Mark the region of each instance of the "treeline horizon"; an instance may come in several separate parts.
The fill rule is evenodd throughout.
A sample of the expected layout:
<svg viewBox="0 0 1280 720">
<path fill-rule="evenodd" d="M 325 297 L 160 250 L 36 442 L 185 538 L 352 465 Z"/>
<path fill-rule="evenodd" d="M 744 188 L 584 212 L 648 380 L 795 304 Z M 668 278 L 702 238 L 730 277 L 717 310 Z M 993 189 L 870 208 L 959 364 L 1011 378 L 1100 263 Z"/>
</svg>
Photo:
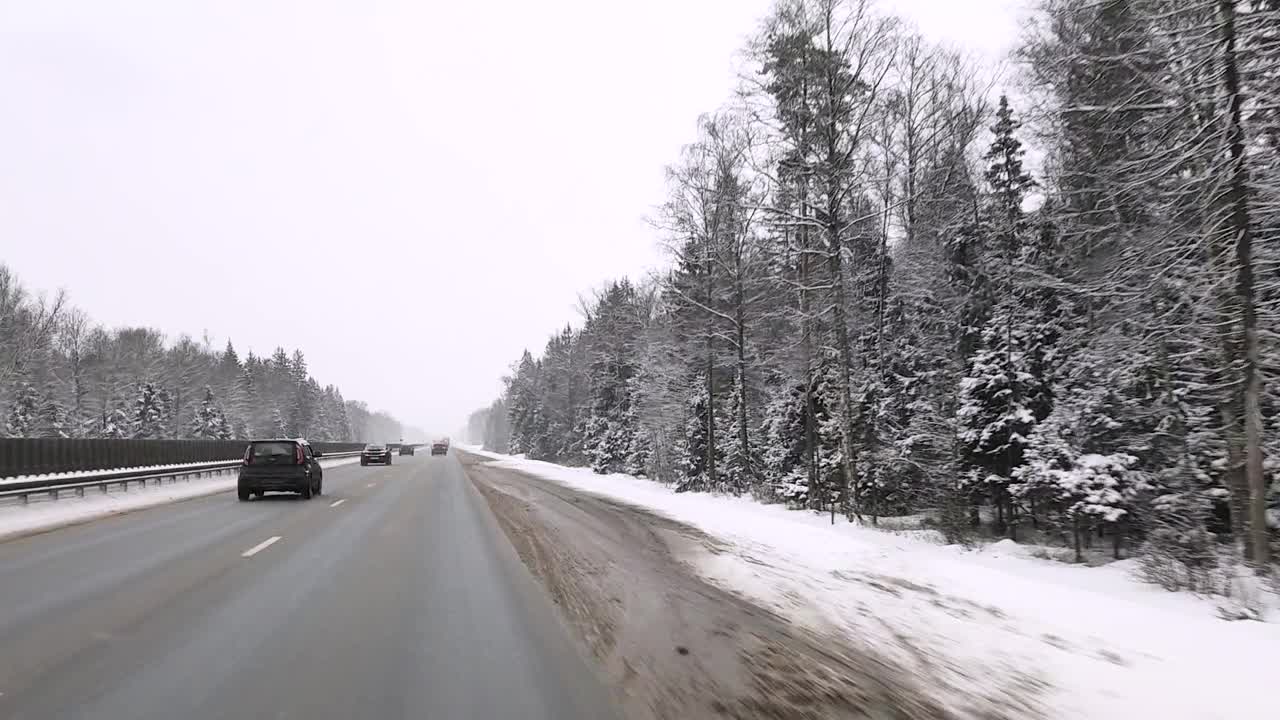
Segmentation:
<svg viewBox="0 0 1280 720">
<path fill-rule="evenodd" d="M 403 425 L 387 412 L 371 410 L 363 401 L 346 400 L 334 384 L 321 385 L 309 372 L 302 350 L 289 353 L 279 346 L 270 356 L 239 355 L 230 339 L 222 349 L 215 349 L 207 338 L 197 341 L 184 334 L 170 342 L 160 331 L 143 327 L 108 328 L 93 322 L 87 313 L 71 305 L 64 290 L 49 296 L 31 294 L 9 267 L 0 262 L 0 433 L 8 437 L 186 439 L 250 439 L 256 437 L 304 437 L 317 441 L 350 442 L 396 442 L 407 434 L 425 438 L 425 432 Z"/>
</svg>

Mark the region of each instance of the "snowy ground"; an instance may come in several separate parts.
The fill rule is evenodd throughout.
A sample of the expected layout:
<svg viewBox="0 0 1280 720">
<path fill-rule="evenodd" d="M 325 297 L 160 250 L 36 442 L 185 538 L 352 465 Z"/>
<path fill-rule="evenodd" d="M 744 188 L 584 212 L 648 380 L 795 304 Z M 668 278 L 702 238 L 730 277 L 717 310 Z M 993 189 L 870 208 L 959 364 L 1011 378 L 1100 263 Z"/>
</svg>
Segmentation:
<svg viewBox="0 0 1280 720">
<path fill-rule="evenodd" d="M 58 500 L 45 499 L 41 494 L 32 495 L 30 505 L 10 504 L 0 506 L 0 540 L 150 507 L 228 491 L 235 488 L 237 475 L 234 471 L 206 478 L 193 478 L 189 481 L 179 480 L 175 483 L 140 488 L 135 484 L 127 491 L 112 485 L 109 493 L 102 493 L 95 488 L 87 489 L 83 498 L 64 495 Z M 358 457 L 321 460 L 322 467 L 328 468 L 359 462 Z"/>
<path fill-rule="evenodd" d="M 97 470 L 39 474 L 7 477 L 0 478 L 0 485 L 6 483 L 53 479 L 66 480 L 70 482 L 80 479 L 106 473 L 112 473 L 147 469 L 162 472 L 169 470 L 174 470 L 206 464 L 211 461 L 201 461 L 199 462 L 178 464 L 114 468 Z"/>
<path fill-rule="evenodd" d="M 1050 718 L 1242 719 L 1279 713 L 1272 685 L 1280 663 L 1280 613 L 1271 612 L 1267 622 L 1228 622 L 1217 617 L 1217 601 L 1168 592 L 1135 579 L 1131 560 L 1092 569 L 1029 557 L 1026 550 L 1007 540 L 976 551 L 934 544 L 903 534 L 892 534 L 820 516 L 743 499 L 692 493 L 677 494 L 655 482 L 481 452 L 500 465 L 651 509 L 726 541 L 727 552 L 693 558 L 704 576 L 822 631 L 835 627 L 854 642 L 871 644 L 915 669 L 946 704 L 979 717 L 983 705 L 994 702 L 1014 715 L 1043 713 Z M 992 678 L 1015 691 L 1000 695 Z M 1039 695 L 1040 702 L 1024 706 L 1027 697 Z M 1262 603 L 1275 605 L 1275 597 L 1263 596 Z"/>
</svg>

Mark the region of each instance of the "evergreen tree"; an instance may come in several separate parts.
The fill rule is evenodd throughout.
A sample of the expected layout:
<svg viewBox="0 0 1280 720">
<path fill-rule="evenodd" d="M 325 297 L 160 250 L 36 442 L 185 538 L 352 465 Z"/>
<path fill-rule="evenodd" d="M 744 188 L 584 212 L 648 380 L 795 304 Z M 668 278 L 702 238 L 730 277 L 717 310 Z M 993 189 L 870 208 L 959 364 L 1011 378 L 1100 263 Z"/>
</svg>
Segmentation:
<svg viewBox="0 0 1280 720">
<path fill-rule="evenodd" d="M 1010 505 L 1007 487 L 1015 470 L 1022 465 L 1027 442 L 1036 425 L 1051 409 L 1050 379 L 1047 375 L 1054 334 L 1045 314 L 1037 310 L 1022 279 L 1027 273 L 1032 250 L 1027 240 L 1029 225 L 1022 208 L 1028 190 L 1035 184 L 1022 168 L 1023 147 L 1015 134 L 1019 125 L 1003 95 L 992 131 L 994 138 L 984 158 L 989 162 L 986 175 L 990 188 L 986 219 L 980 231 L 989 244 L 984 260 L 996 299 L 994 307 L 981 332 L 965 378 L 960 381 L 957 415 L 961 426 L 960 434 L 971 469 L 965 482 L 976 498 L 989 498 L 999 512 L 997 523 L 1001 531 L 1016 509 Z"/>
<path fill-rule="evenodd" d="M 723 467 L 725 483 L 737 493 L 741 494 L 750 488 L 757 488 L 763 473 L 759 447 L 755 430 L 743 423 L 747 413 L 743 412 L 745 390 L 740 378 L 735 376 L 727 398 L 725 412 L 723 416 L 726 420 L 724 431 L 719 434 L 725 439 Z M 746 437 L 745 449 L 741 438 Z"/>
<path fill-rule="evenodd" d="M 212 388 L 206 386 L 204 390 L 204 397 L 191 422 L 189 433 L 191 437 L 206 439 L 229 439 L 232 435 L 232 428 L 221 408 L 216 401 Z"/>
<path fill-rule="evenodd" d="M 132 430 L 132 422 L 128 414 L 120 408 L 115 408 L 102 413 L 100 420 L 100 426 L 96 436 L 105 439 L 123 439 L 133 437 Z"/>
<path fill-rule="evenodd" d="M 45 398 L 40 410 L 38 433 L 39 437 L 54 438 L 70 438 L 72 430 L 69 426 L 69 420 L 67 412 L 55 395 L 49 394 Z"/>
<path fill-rule="evenodd" d="M 10 407 L 6 420 L 5 431 L 8 437 L 34 437 L 40 422 L 40 410 L 42 402 L 39 392 L 30 383 L 24 383 L 20 388 Z"/>
<path fill-rule="evenodd" d="M 289 407 L 287 418 L 287 425 L 289 436 L 294 437 L 306 437 L 317 428 L 318 396 L 318 388 L 312 379 L 298 383 L 292 394 L 292 401 Z"/>
<path fill-rule="evenodd" d="M 709 455 L 721 467 L 724 461 L 723 446 L 710 447 L 711 438 L 708 429 L 716 427 L 718 414 L 707 391 L 708 384 L 705 377 L 695 376 L 688 385 L 693 390 L 688 400 L 683 444 L 683 480 L 676 490 L 723 490 L 721 482 L 713 482 L 709 474 Z"/>
<path fill-rule="evenodd" d="M 784 390 L 766 407 L 763 434 L 765 441 L 765 449 L 762 459 L 766 473 L 772 480 L 771 495 L 791 504 L 803 507 L 809 505 L 810 483 L 805 463 L 807 455 L 806 418 L 807 405 L 805 387 L 801 384 Z"/>
<path fill-rule="evenodd" d="M 153 382 L 138 383 L 131 421 L 132 437 L 140 439 L 162 439 L 165 435 L 166 403 L 167 398 L 165 393 L 157 388 Z"/>
<path fill-rule="evenodd" d="M 241 371 L 241 363 L 238 355 L 230 339 L 228 341 L 220 360 L 220 364 L 224 373 L 228 376 L 233 376 Z"/>
<path fill-rule="evenodd" d="M 269 434 L 273 437 L 280 438 L 290 437 L 288 425 L 283 414 L 278 409 L 273 412 L 271 425 Z"/>
</svg>

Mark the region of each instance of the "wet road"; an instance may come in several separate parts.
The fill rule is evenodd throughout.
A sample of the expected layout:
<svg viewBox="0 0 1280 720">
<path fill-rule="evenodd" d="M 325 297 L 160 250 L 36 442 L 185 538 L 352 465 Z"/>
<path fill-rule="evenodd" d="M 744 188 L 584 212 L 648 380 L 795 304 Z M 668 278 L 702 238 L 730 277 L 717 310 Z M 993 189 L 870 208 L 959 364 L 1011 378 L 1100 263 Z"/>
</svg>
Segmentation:
<svg viewBox="0 0 1280 720">
<path fill-rule="evenodd" d="M 325 472 L 325 495 L 306 502 L 287 495 L 241 504 L 232 492 L 128 514 L 0 544 L 0 719 L 199 720 L 214 718 L 379 718 L 567 720 L 615 718 L 606 689 L 575 651 L 542 588 L 530 577 L 454 457 L 400 457 L 392 467 L 337 466 Z"/>
</svg>

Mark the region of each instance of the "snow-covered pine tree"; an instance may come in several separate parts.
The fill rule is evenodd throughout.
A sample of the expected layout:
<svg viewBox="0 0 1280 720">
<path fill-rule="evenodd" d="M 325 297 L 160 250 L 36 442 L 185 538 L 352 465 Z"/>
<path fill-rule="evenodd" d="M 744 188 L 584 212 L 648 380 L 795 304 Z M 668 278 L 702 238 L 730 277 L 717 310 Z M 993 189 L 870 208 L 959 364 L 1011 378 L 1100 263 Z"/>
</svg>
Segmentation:
<svg viewBox="0 0 1280 720">
<path fill-rule="evenodd" d="M 228 439 L 231 435 L 231 426 L 221 408 L 217 402 L 211 386 L 205 386 L 202 401 L 196 409 L 190 424 L 189 433 L 191 437 L 203 439 Z"/>
<path fill-rule="evenodd" d="M 8 437 L 34 437 L 40 422 L 40 410 L 43 403 L 38 390 L 29 383 L 24 383 L 19 389 L 10 406 L 6 419 L 5 432 Z"/>
<path fill-rule="evenodd" d="M 150 381 L 137 384 L 131 420 L 132 437 L 139 439 L 160 439 L 165 437 L 165 425 L 167 405 L 167 394 Z"/>
<path fill-rule="evenodd" d="M 1134 518 L 1141 495 L 1151 490 L 1150 473 L 1140 468 L 1138 456 L 1130 453 L 1132 435 L 1125 423 L 1128 413 L 1128 402 L 1117 389 L 1124 383 L 1107 375 L 1104 359 L 1086 351 L 1078 358 L 1074 376 L 1062 382 L 1054 409 L 1031 433 L 1026 447 L 1026 464 L 1014 469 L 1010 496 L 1032 509 L 1032 519 L 1039 512 L 1059 512 L 1068 520 L 1078 561 L 1081 561 L 1082 536 L 1086 544 L 1096 527 L 1103 526 L 1112 534 L 1114 555 L 1119 558 L 1122 542 Z"/>
<path fill-rule="evenodd" d="M 277 409 L 273 413 L 270 431 L 271 436 L 279 438 L 289 437 L 289 428 L 285 416 L 281 411 Z"/>
<path fill-rule="evenodd" d="M 626 470 L 636 447 L 639 424 L 637 386 L 633 381 L 639 372 L 638 363 L 647 305 L 639 290 L 628 279 L 612 283 L 599 295 L 583 329 L 583 341 L 587 343 L 587 401 L 580 423 L 581 445 L 594 470 L 601 473 L 622 472 Z"/>
<path fill-rule="evenodd" d="M 507 409 L 510 431 L 510 451 L 516 454 L 525 454 L 535 459 L 543 459 L 538 456 L 539 450 L 547 444 L 543 432 L 543 426 L 538 387 L 539 364 L 526 349 L 507 382 Z"/>
<path fill-rule="evenodd" d="M 712 440 L 708 432 L 708 427 L 716 427 L 716 416 L 722 416 L 722 411 L 717 411 L 707 391 L 708 384 L 705 376 L 694 376 L 687 385 L 691 389 L 685 412 L 685 430 L 682 443 L 683 457 L 682 469 L 683 479 L 677 486 L 677 492 L 688 491 L 720 491 L 724 489 L 719 483 L 722 479 L 713 484 L 709 471 L 709 456 L 714 459 L 715 466 L 724 467 L 724 445 L 710 446 Z"/>
<path fill-rule="evenodd" d="M 318 388 L 314 381 L 308 378 L 300 382 L 294 387 L 286 421 L 289 437 L 307 437 L 316 427 L 317 420 L 318 400 L 317 394 Z"/>
<path fill-rule="evenodd" d="M 334 440 L 338 442 L 350 442 L 354 437 L 346 407 L 346 403 L 340 391 L 335 387 L 333 391 L 333 404 L 330 412 L 331 434 Z"/>
<path fill-rule="evenodd" d="M 1003 533 L 1018 511 L 1007 490 L 1013 471 L 1021 465 L 1028 438 L 1035 426 L 1051 409 L 1051 383 L 1046 362 L 1054 336 L 1054 326 L 1045 320 L 1049 310 L 1032 303 L 1035 290 L 1025 285 L 1032 248 L 1029 241 L 1030 225 L 1021 206 L 1034 182 L 1022 167 L 1023 147 L 1016 134 L 1019 126 L 1007 101 L 1002 95 L 992 131 L 994 138 L 984 158 L 988 161 L 986 176 L 990 191 L 979 232 L 986 244 L 982 258 L 995 300 L 993 309 L 981 331 L 965 377 L 960 381 L 957 414 L 961 428 L 959 435 L 972 469 L 966 480 L 976 500 L 989 500 L 997 510 L 997 530 Z"/>
<path fill-rule="evenodd" d="M 809 505 L 810 485 L 806 460 L 808 456 L 806 425 L 807 394 L 803 384 L 782 389 L 765 408 L 765 420 L 762 430 L 765 448 L 762 459 L 763 466 L 770 482 L 762 496 L 766 498 L 775 498 L 797 507 L 805 507 Z"/>
<path fill-rule="evenodd" d="M 56 396 L 52 393 L 46 395 L 40 409 L 37 433 L 39 437 L 52 438 L 66 438 L 71 437 L 72 431 L 69 425 L 68 413 Z"/>
<path fill-rule="evenodd" d="M 736 495 L 757 488 L 763 475 L 756 431 L 751 427 L 744 397 L 744 389 L 740 378 L 736 373 L 725 401 L 725 410 L 722 415 L 724 428 L 720 434 L 726 441 L 723 445 L 723 469 L 726 484 Z"/>
<path fill-rule="evenodd" d="M 119 408 L 114 408 L 102 413 L 100 420 L 100 427 L 95 436 L 105 439 L 123 439 L 133 437 L 132 420 L 124 410 Z"/>
</svg>

